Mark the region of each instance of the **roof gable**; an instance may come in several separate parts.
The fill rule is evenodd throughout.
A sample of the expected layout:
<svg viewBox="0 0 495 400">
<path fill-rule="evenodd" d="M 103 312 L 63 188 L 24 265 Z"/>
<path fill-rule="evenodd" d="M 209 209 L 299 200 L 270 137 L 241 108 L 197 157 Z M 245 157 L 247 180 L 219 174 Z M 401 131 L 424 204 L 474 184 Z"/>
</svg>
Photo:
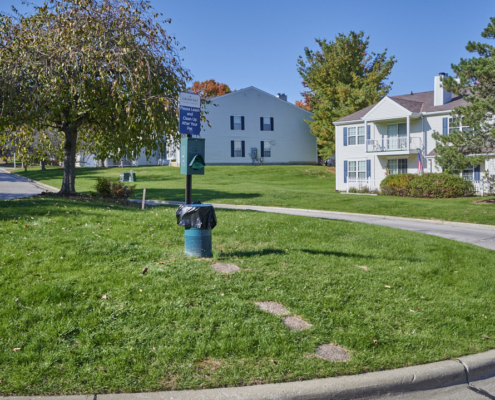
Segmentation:
<svg viewBox="0 0 495 400">
<path fill-rule="evenodd" d="M 405 102 L 400 103 L 395 101 L 389 97 L 385 97 L 379 102 L 364 115 L 360 118 L 363 120 L 373 121 L 374 120 L 384 120 L 388 119 L 401 118 L 411 115 L 412 112 L 406 108 L 408 104 L 404 104 Z"/>
</svg>

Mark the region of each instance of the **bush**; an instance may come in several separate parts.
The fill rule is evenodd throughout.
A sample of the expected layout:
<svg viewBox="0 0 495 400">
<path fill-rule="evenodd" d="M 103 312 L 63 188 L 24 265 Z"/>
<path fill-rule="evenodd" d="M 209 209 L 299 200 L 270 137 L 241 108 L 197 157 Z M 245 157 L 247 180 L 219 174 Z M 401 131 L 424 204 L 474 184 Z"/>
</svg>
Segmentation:
<svg viewBox="0 0 495 400">
<path fill-rule="evenodd" d="M 126 200 L 135 193 L 135 186 L 129 186 L 124 183 L 125 182 L 113 180 L 109 178 L 103 178 L 99 177 L 95 186 L 96 193 L 91 194 L 107 198 L 123 199 Z"/>
<path fill-rule="evenodd" d="M 459 176 L 445 173 L 427 173 L 422 175 L 412 174 L 396 174 L 387 176 L 380 184 L 381 192 L 383 195 L 394 196 L 424 198 L 451 198 L 471 196 L 475 193 L 473 184 L 469 181 Z"/>
</svg>

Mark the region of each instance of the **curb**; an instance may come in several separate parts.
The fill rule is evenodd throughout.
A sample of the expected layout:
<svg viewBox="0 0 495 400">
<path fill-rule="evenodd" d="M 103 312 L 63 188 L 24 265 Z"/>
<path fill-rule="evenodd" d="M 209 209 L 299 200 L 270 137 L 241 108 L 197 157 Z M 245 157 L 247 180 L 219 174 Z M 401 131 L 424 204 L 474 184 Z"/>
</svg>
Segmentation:
<svg viewBox="0 0 495 400">
<path fill-rule="evenodd" d="M 81 395 L 67 396 L 49 396 L 54 400 L 129 400 L 133 399 L 154 400 L 218 400 L 223 399 L 256 400 L 344 400 L 377 398 L 385 396 L 452 387 L 458 385 L 468 385 L 472 382 L 495 376 L 495 349 L 486 352 L 457 359 L 386 371 L 382 371 L 350 376 L 345 376 L 304 381 L 242 387 L 162 392 Z M 0 400 L 44 400 L 48 396 L 24 396 L 22 397 L 0 397 Z"/>
<path fill-rule="evenodd" d="M 433 220 L 413 218 L 381 215 L 342 212 L 307 209 L 290 208 L 280 207 L 257 206 L 243 205 L 235 205 L 211 203 L 214 207 L 224 209 L 231 209 L 249 211 L 269 211 L 283 214 L 293 212 L 302 212 L 335 216 L 342 216 L 359 217 L 369 219 L 383 219 L 424 223 L 436 225 L 442 225 L 467 228 L 491 230 L 495 231 L 495 226 L 491 225 L 457 222 L 438 220 Z M 145 203 L 152 206 L 161 205 L 180 205 L 185 203 L 178 201 L 157 200 L 146 200 Z M 130 199 L 129 201 L 142 202 L 138 199 Z"/>
<path fill-rule="evenodd" d="M 60 191 L 61 190 L 54 187 L 40 182 L 17 174 L 5 169 L 1 168 L 0 167 L 0 172 L 6 173 L 9 174 L 14 175 L 20 179 L 31 183 L 40 188 L 55 193 Z"/>
</svg>

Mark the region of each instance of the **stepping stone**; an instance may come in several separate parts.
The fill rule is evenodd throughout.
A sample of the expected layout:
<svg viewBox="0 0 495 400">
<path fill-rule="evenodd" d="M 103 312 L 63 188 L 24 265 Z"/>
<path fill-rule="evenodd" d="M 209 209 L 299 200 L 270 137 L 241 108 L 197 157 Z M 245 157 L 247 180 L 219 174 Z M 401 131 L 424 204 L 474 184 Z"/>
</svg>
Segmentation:
<svg viewBox="0 0 495 400">
<path fill-rule="evenodd" d="M 260 308 L 260 310 L 265 311 L 271 314 L 278 315 L 282 315 L 289 314 L 289 311 L 281 304 L 274 302 L 266 301 L 268 302 L 255 302 L 254 304 Z"/>
<path fill-rule="evenodd" d="M 348 350 L 342 347 L 336 345 L 330 344 L 325 344 L 318 346 L 315 353 L 317 357 L 333 362 L 345 362 L 350 361 L 350 358 Z"/>
<path fill-rule="evenodd" d="M 295 316 L 290 316 L 283 318 L 282 321 L 291 331 L 295 331 L 308 329 L 313 326 L 312 325 L 303 320 L 299 317 Z"/>
<path fill-rule="evenodd" d="M 228 274 L 238 272 L 240 271 L 240 269 L 237 265 L 229 263 L 214 263 L 214 264 L 210 266 L 217 271 L 222 273 L 226 273 Z"/>
</svg>

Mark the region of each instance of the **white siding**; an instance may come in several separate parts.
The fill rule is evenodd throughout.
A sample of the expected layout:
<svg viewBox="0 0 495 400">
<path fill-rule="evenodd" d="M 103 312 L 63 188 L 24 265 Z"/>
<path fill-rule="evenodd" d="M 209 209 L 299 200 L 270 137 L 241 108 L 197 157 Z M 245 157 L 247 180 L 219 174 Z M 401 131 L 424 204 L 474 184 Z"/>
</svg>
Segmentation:
<svg viewBox="0 0 495 400">
<path fill-rule="evenodd" d="M 402 107 L 392 100 L 386 98 L 379 104 L 377 104 L 373 110 L 367 114 L 366 118 L 368 121 L 372 121 L 395 118 L 405 118 L 410 112 L 406 110 Z"/>
<path fill-rule="evenodd" d="M 304 120 L 309 120 L 311 115 L 306 111 L 255 88 L 248 88 L 243 90 L 213 99 L 211 104 L 207 106 L 208 113 L 206 117 L 210 123 L 211 128 L 204 124 L 202 128 L 201 137 L 205 138 L 205 160 L 207 165 L 224 164 L 251 164 L 251 148 L 257 148 L 259 157 L 261 141 L 275 141 L 275 145 L 271 145 L 271 157 L 265 157 L 264 164 L 317 164 L 317 150 L 316 137 L 311 134 L 308 125 Z M 245 157 L 231 157 L 231 140 L 240 140 L 245 141 Z M 231 130 L 230 119 L 233 115 L 244 116 L 245 130 Z M 261 131 L 260 126 L 260 117 L 274 117 L 274 131 Z"/>
</svg>

